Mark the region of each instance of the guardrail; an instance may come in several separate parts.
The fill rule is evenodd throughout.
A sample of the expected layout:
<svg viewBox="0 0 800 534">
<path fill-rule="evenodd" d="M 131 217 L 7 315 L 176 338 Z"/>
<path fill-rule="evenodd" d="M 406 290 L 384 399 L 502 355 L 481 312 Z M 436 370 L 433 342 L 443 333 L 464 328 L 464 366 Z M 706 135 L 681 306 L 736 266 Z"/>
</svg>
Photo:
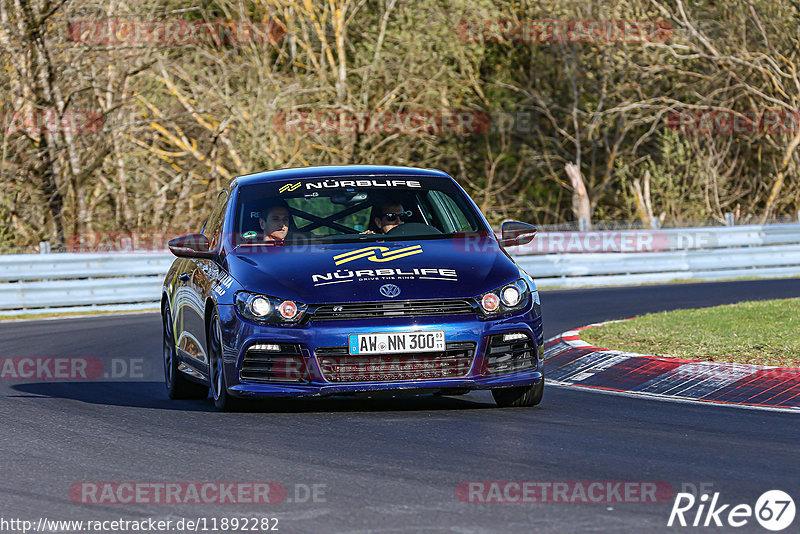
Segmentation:
<svg viewBox="0 0 800 534">
<path fill-rule="evenodd" d="M 779 225 L 655 230 L 622 230 L 599 232 L 543 232 L 529 245 L 509 249 L 519 265 L 532 275 L 542 288 L 564 288 L 655 283 L 683 280 L 709 280 L 800 276 L 800 223 Z M 167 252 L 135 253 L 81 253 L 0 255 L 0 314 L 42 313 L 60 309 L 74 311 L 93 309 L 137 309 L 158 308 L 162 279 L 174 257 Z"/>
<path fill-rule="evenodd" d="M 157 307 L 164 276 L 175 257 L 169 253 L 123 253 L 103 254 L 63 253 L 59 254 L 37 254 L 0 256 L 0 314 L 19 313 L 36 313 L 57 308 L 83 309 L 106 305 L 125 305 L 128 309 Z"/>
</svg>

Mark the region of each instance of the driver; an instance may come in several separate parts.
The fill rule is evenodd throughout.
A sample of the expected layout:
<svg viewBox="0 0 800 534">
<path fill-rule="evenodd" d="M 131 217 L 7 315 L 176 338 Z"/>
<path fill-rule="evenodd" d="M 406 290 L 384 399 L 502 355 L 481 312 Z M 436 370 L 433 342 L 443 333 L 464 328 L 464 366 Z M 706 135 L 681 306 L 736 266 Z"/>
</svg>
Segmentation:
<svg viewBox="0 0 800 534">
<path fill-rule="evenodd" d="M 288 207 L 282 203 L 276 203 L 264 210 L 266 214 L 259 219 L 259 224 L 264 234 L 264 242 L 274 242 L 279 243 L 285 241 L 287 235 L 289 230 L 290 218 Z"/>
<path fill-rule="evenodd" d="M 376 206 L 373 212 L 373 223 L 380 233 L 385 234 L 400 225 L 404 224 L 406 219 L 410 218 L 413 213 L 409 210 L 405 210 L 401 203 L 391 202 L 382 204 Z M 364 234 L 372 234 L 377 232 L 368 229 Z"/>
</svg>

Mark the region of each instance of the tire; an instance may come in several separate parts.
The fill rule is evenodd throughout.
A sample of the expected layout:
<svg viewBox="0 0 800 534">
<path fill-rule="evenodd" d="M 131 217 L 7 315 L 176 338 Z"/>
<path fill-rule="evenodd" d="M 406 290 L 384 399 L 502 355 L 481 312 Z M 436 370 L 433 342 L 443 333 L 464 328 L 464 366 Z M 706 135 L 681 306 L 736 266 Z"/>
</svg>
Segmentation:
<svg viewBox="0 0 800 534">
<path fill-rule="evenodd" d="M 225 375 L 225 369 L 222 351 L 221 337 L 221 327 L 218 314 L 215 310 L 209 321 L 207 331 L 207 342 L 209 357 L 209 378 L 211 386 L 210 390 L 212 399 L 217 410 L 224 412 L 241 410 L 246 403 L 242 400 L 231 396 L 227 390 Z"/>
<path fill-rule="evenodd" d="M 165 378 L 165 385 L 169 398 L 174 400 L 183 399 L 203 399 L 208 398 L 209 388 L 203 385 L 189 380 L 178 369 L 178 360 L 175 345 L 173 326 L 169 306 L 166 304 L 162 313 L 163 339 L 162 347 Z"/>
<path fill-rule="evenodd" d="M 500 407 L 528 407 L 538 405 L 543 400 L 544 384 L 544 378 L 537 384 L 529 386 L 493 389 L 492 394 L 496 403 Z"/>
</svg>

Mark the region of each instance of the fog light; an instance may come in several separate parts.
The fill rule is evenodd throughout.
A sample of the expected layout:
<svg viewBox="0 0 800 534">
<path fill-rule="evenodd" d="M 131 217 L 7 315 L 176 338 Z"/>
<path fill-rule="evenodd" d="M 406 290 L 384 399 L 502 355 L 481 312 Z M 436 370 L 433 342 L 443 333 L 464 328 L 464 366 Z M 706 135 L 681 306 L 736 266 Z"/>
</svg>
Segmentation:
<svg viewBox="0 0 800 534">
<path fill-rule="evenodd" d="M 251 346 L 249 350 L 257 351 L 274 352 L 280 352 L 280 345 L 276 344 L 256 344 Z"/>
<path fill-rule="evenodd" d="M 287 320 L 292 319 L 297 315 L 298 311 L 297 305 L 292 301 L 283 301 L 279 307 L 279 312 L 282 317 Z"/>
<path fill-rule="evenodd" d="M 507 342 L 521 340 L 528 340 L 528 335 L 524 333 L 518 332 L 512 333 L 504 334 L 502 338 L 503 342 Z"/>
<path fill-rule="evenodd" d="M 484 295 L 481 301 L 481 304 L 485 311 L 489 312 L 493 312 L 497 310 L 500 303 L 500 299 L 493 292 L 488 294 Z"/>
</svg>

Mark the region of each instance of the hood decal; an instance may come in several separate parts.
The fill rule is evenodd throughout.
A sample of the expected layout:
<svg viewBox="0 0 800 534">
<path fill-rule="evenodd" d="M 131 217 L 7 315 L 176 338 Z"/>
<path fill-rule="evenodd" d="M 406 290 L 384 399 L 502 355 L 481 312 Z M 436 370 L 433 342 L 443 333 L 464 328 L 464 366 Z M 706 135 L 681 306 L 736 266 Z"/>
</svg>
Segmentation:
<svg viewBox="0 0 800 534">
<path fill-rule="evenodd" d="M 408 256 L 418 254 L 423 252 L 421 245 L 415 245 L 411 246 L 392 250 L 390 248 L 381 246 L 373 246 L 359 249 L 337 255 L 333 257 L 336 266 L 352 261 L 363 258 L 373 262 L 386 262 Z"/>
<path fill-rule="evenodd" d="M 486 245 L 479 242 L 480 249 L 466 248 L 464 240 L 439 239 L 372 243 L 336 243 L 308 248 L 289 246 L 239 252 L 227 256 L 228 271 L 243 289 L 284 299 L 317 304 L 335 304 L 385 298 L 379 294 L 379 286 L 393 283 L 402 289 L 401 297 L 408 300 L 421 299 L 473 297 L 495 288 L 504 282 L 519 279 L 519 268 L 500 250 L 492 236 L 488 236 Z M 226 292 L 225 298 L 232 294 L 233 285 Z M 336 266 L 335 262 L 355 258 Z"/>
<path fill-rule="evenodd" d="M 353 281 L 364 282 L 394 280 L 411 280 L 420 279 L 454 281 L 458 282 L 458 275 L 456 270 L 447 268 L 381 268 L 379 269 L 360 269 L 356 270 L 340 269 L 332 272 L 312 274 L 312 281 L 314 286 L 319 286 Z"/>
</svg>

